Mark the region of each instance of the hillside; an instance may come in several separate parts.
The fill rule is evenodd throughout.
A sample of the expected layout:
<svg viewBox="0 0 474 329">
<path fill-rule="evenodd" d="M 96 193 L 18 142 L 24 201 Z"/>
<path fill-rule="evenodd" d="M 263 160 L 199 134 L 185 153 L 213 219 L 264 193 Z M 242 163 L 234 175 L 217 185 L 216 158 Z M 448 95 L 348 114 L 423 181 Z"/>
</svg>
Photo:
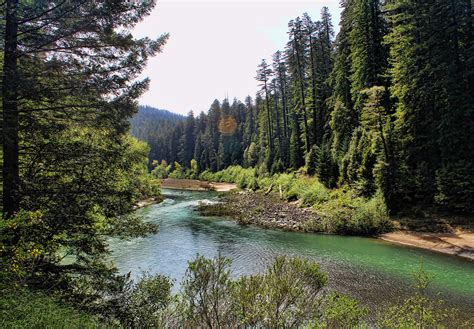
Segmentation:
<svg viewBox="0 0 474 329">
<path fill-rule="evenodd" d="M 148 106 L 139 106 L 139 110 L 137 114 L 134 115 L 130 121 L 131 125 L 131 134 L 138 139 L 146 142 L 150 145 L 151 149 L 149 157 L 151 160 L 156 159 L 164 159 L 169 157 L 169 155 L 165 153 L 168 147 L 164 146 L 169 143 L 168 138 L 178 123 L 184 120 L 183 116 L 169 111 Z"/>
</svg>

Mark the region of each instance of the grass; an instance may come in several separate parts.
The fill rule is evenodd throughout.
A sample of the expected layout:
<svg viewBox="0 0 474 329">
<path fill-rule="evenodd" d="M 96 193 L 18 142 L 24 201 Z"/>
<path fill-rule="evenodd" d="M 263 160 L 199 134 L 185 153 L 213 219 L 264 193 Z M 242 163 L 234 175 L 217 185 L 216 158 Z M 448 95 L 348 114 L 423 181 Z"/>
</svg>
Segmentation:
<svg viewBox="0 0 474 329">
<path fill-rule="evenodd" d="M 40 292 L 34 292 L 22 287 L 10 287 L 5 284 L 0 284 L 0 328 L 6 329 L 9 328 L 104 328 L 104 325 L 94 316 L 80 312 L 52 297 Z"/>
</svg>

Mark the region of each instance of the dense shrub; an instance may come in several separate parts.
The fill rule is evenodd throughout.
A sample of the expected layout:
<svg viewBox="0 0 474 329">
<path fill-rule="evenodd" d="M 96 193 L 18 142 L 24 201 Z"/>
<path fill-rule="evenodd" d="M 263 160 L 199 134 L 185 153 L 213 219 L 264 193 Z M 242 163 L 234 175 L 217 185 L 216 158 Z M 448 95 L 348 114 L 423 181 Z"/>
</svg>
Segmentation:
<svg viewBox="0 0 474 329">
<path fill-rule="evenodd" d="M 178 179 L 182 179 L 187 178 L 184 176 L 186 176 L 183 168 L 179 163 L 175 161 L 173 167 L 174 165 L 174 170 L 169 174 L 169 178 Z"/>
<path fill-rule="evenodd" d="M 390 230 L 392 226 L 383 197 L 379 192 L 373 197 L 368 199 L 356 196 L 350 190 L 340 189 L 332 192 L 330 198 L 327 202 L 316 204 L 314 207 L 321 220 L 320 226 L 323 231 L 333 233 L 364 235 L 373 235 L 383 233 Z M 312 226 L 313 223 L 307 224 Z"/>
<path fill-rule="evenodd" d="M 431 277 L 423 268 L 422 262 L 419 269 L 412 274 L 413 278 L 412 287 L 415 291 L 414 295 L 404 300 L 397 304 L 390 305 L 378 313 L 376 325 L 380 328 L 468 328 L 472 328 L 473 322 L 460 320 L 459 310 L 446 308 L 442 300 L 433 300 L 426 297 L 425 294 L 427 288 L 431 282 Z"/>
<path fill-rule="evenodd" d="M 277 257 L 274 262 L 264 273 L 247 276 L 243 276 L 236 280 L 231 279 L 230 267 L 231 261 L 220 256 L 211 260 L 200 256 L 190 263 L 188 270 L 183 281 L 181 307 L 184 311 L 180 319 L 181 325 L 195 327 L 260 327 L 265 328 L 298 327 L 320 318 L 323 311 L 321 307 L 323 298 L 320 292 L 327 280 L 326 275 L 320 271 L 319 265 L 306 259 Z"/>
</svg>

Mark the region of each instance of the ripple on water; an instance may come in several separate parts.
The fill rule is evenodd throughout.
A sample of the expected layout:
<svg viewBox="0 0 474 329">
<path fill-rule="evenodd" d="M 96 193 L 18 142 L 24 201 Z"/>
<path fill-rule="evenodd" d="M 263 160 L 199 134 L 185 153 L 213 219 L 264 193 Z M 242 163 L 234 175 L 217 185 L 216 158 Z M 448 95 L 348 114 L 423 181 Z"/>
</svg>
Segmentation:
<svg viewBox="0 0 474 329">
<path fill-rule="evenodd" d="M 320 263 L 322 269 L 329 274 L 329 286 L 358 298 L 367 304 L 375 306 L 381 303 L 397 301 L 399 297 L 406 296 L 412 292 L 408 282 L 412 271 L 419 267 L 420 259 L 423 259 L 425 268 L 435 276 L 431 294 L 440 291 L 443 298 L 447 299 L 449 305 L 471 312 L 474 308 L 474 263 L 453 257 L 433 253 L 417 249 L 397 246 L 374 239 L 294 233 L 266 230 L 248 226 L 240 226 L 231 221 L 216 217 L 208 218 L 200 216 L 194 209 L 200 201 L 211 202 L 218 201 L 214 192 L 189 192 L 164 190 L 165 199 L 162 203 L 143 208 L 136 212 L 147 219 L 160 225 L 160 233 L 145 238 L 128 241 L 111 241 L 112 258 L 123 273 L 131 271 L 133 277 L 139 276 L 142 270 L 148 270 L 152 273 L 162 273 L 180 282 L 186 270 L 188 262 L 198 254 L 210 257 L 220 254 L 233 260 L 232 270 L 234 276 L 259 272 L 263 271 L 277 255 L 297 256 L 310 258 Z"/>
</svg>

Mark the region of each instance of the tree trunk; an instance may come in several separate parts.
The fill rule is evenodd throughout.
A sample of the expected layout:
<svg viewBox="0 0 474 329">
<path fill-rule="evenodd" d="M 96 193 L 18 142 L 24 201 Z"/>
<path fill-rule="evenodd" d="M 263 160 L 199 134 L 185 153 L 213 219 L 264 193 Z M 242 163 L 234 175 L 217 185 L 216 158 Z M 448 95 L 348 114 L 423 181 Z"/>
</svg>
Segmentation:
<svg viewBox="0 0 474 329">
<path fill-rule="evenodd" d="M 309 36 L 310 60 L 311 64 L 312 96 L 312 101 L 313 133 L 313 144 L 320 146 L 320 142 L 318 138 L 318 124 L 320 124 L 318 119 L 317 106 L 317 98 L 316 94 L 317 94 L 316 71 L 315 61 L 314 56 L 313 41 L 311 36 Z"/>
<path fill-rule="evenodd" d="M 18 80 L 17 71 L 17 43 L 18 21 L 17 16 L 18 0 L 8 0 L 5 21 L 5 34 L 4 57 L 2 89 L 3 115 L 3 166 L 2 170 L 3 178 L 3 213 L 5 217 L 9 217 L 19 210 L 20 199 L 19 182 L 19 117 L 17 101 L 18 96 L 17 87 Z"/>
<path fill-rule="evenodd" d="M 274 137 L 272 135 L 271 122 L 270 106 L 269 101 L 269 96 L 267 88 L 267 83 L 265 80 L 264 85 L 265 95 L 267 111 L 267 120 L 268 136 L 268 140 L 270 152 L 271 154 L 273 150 L 273 142 L 272 138 Z"/>
</svg>

